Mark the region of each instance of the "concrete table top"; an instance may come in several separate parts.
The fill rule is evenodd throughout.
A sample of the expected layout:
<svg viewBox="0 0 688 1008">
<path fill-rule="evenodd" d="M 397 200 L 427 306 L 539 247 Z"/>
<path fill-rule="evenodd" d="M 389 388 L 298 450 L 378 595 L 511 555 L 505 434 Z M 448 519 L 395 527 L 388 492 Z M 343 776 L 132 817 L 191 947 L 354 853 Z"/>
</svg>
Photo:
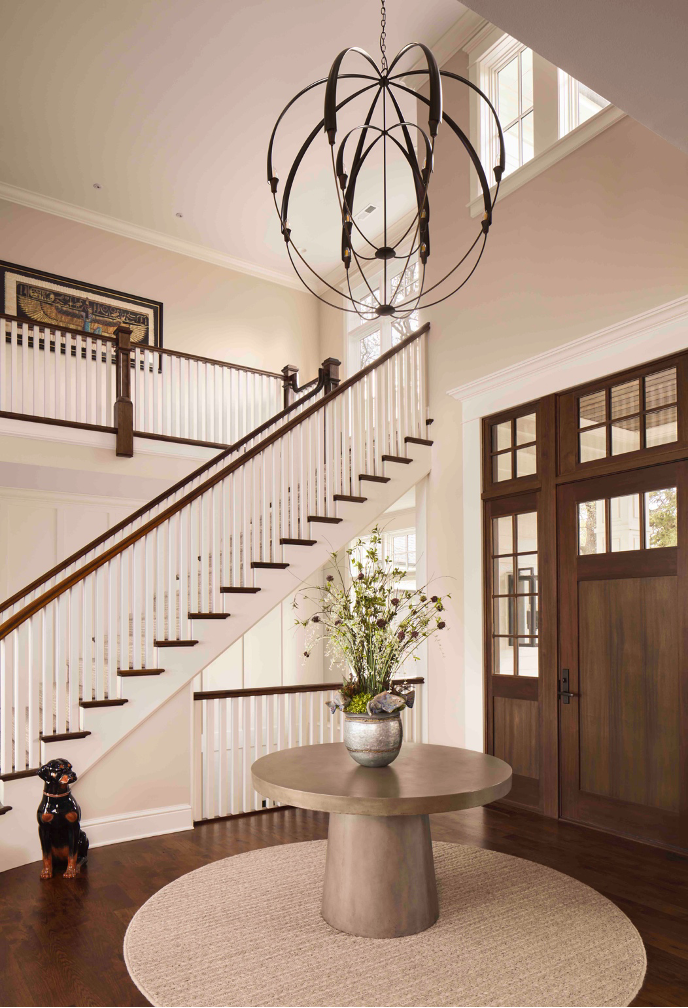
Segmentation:
<svg viewBox="0 0 688 1008">
<path fill-rule="evenodd" d="M 266 797 L 302 808 L 338 813 L 380 816 L 416 815 L 451 811 L 483 805 L 504 796 L 511 788 L 511 768 L 497 757 L 455 747 L 405 742 L 396 760 L 387 767 L 370 768 L 360 766 L 351 759 L 343 743 L 327 743 L 281 750 L 260 758 L 252 766 L 253 783 L 257 791 Z"/>
</svg>

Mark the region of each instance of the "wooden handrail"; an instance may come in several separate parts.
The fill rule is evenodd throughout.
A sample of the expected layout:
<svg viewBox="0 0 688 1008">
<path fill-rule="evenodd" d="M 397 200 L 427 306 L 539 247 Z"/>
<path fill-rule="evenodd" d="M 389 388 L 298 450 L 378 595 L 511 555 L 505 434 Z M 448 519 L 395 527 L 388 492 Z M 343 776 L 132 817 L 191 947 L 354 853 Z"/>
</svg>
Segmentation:
<svg viewBox="0 0 688 1008">
<path fill-rule="evenodd" d="M 134 343 L 131 350 L 139 348 L 149 350 L 153 352 L 192 360 L 274 378 L 282 381 L 282 374 L 215 359 L 146 344 Z M 118 338 L 104 334 L 100 334 L 64 327 L 57 327 L 29 320 L 5 313 L 0 313 L 0 319 L 36 328 L 53 334 L 60 333 L 67 333 L 85 338 L 91 338 L 110 342 L 116 347 Z"/>
<path fill-rule="evenodd" d="M 0 641 L 6 636 L 49 603 L 159 526 L 239 468 L 252 458 L 260 454 L 267 448 L 346 391 L 368 374 L 375 370 L 429 330 L 430 324 L 426 323 L 405 339 L 339 385 L 332 391 L 229 464 L 137 530 L 75 572 L 31 602 L 0 625 Z"/>
<path fill-rule="evenodd" d="M 332 683 L 325 683 L 305 684 L 286 686 L 228 690 L 202 691 L 194 692 L 194 700 L 237 698 L 252 696 L 265 696 L 281 694 L 292 694 L 308 692 L 322 692 L 341 688 L 342 680 Z M 404 678 L 400 677 L 392 681 L 398 684 L 406 684 L 410 685 L 421 684 L 425 682 L 423 677 Z"/>
<path fill-rule="evenodd" d="M 314 380 L 317 384 L 314 388 L 300 399 L 267 420 L 232 445 L 228 446 L 188 475 L 184 477 L 167 490 L 161 493 L 115 525 L 107 530 L 46 573 L 15 593 L 0 604 L 0 612 L 3 612 L 39 586 L 103 543 L 167 498 L 172 496 L 184 486 L 200 476 L 205 471 L 216 465 L 224 458 L 237 451 L 247 442 L 260 435 L 262 431 L 278 422 L 321 390 L 324 384 L 323 376 Z M 144 436 L 156 439 L 161 436 L 134 431 L 135 436 Z M 116 428 L 102 428 L 114 432 Z M 203 442 L 193 442 L 198 445 Z"/>
</svg>

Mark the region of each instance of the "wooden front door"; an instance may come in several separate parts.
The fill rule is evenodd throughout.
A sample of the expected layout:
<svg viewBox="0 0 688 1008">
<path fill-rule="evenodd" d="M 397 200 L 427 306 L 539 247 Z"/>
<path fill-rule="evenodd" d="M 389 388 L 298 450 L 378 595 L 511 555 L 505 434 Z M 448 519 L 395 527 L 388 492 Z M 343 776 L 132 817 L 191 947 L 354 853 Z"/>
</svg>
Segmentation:
<svg viewBox="0 0 688 1008">
<path fill-rule="evenodd" d="M 565 818 L 653 842 L 686 848 L 686 741 L 688 694 L 688 462 L 677 462 L 559 486 L 558 503 L 560 634 L 559 678 L 561 814 Z"/>
</svg>

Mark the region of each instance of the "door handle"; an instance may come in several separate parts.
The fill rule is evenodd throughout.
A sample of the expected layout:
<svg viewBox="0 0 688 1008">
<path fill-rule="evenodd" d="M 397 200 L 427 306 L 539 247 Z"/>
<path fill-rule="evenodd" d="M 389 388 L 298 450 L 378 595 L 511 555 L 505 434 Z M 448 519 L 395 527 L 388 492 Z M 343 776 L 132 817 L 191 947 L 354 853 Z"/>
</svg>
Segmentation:
<svg viewBox="0 0 688 1008">
<path fill-rule="evenodd" d="M 561 669 L 561 677 L 558 683 L 558 696 L 562 701 L 563 704 L 570 704 L 570 698 L 579 695 L 569 690 L 569 669 Z"/>
</svg>

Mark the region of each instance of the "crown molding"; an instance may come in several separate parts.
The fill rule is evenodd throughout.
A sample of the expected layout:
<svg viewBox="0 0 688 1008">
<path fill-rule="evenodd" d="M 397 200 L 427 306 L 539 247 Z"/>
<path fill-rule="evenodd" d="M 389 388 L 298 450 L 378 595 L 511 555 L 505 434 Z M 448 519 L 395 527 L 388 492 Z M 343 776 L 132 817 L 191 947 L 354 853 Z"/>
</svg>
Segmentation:
<svg viewBox="0 0 688 1008">
<path fill-rule="evenodd" d="M 449 390 L 447 394 L 462 402 L 464 423 L 469 421 L 611 373 L 623 367 L 628 368 L 686 349 L 688 345 L 688 299 L 687 295 L 513 365 Z"/>
<path fill-rule="evenodd" d="M 453 25 L 443 34 L 431 48 L 440 68 L 460 50 L 470 51 L 469 49 L 486 29 L 491 29 L 492 25 L 484 18 L 473 11 L 466 9 Z M 424 59 L 419 59 L 411 69 L 421 69 L 425 64 Z"/>
<path fill-rule="evenodd" d="M 82 207 L 42 194 L 20 188 L 5 182 L 0 182 L 0 199 L 14 203 L 80 223 L 182 255 L 294 289 L 304 291 L 303 287 L 296 277 L 234 257 L 218 250 Z"/>
</svg>

